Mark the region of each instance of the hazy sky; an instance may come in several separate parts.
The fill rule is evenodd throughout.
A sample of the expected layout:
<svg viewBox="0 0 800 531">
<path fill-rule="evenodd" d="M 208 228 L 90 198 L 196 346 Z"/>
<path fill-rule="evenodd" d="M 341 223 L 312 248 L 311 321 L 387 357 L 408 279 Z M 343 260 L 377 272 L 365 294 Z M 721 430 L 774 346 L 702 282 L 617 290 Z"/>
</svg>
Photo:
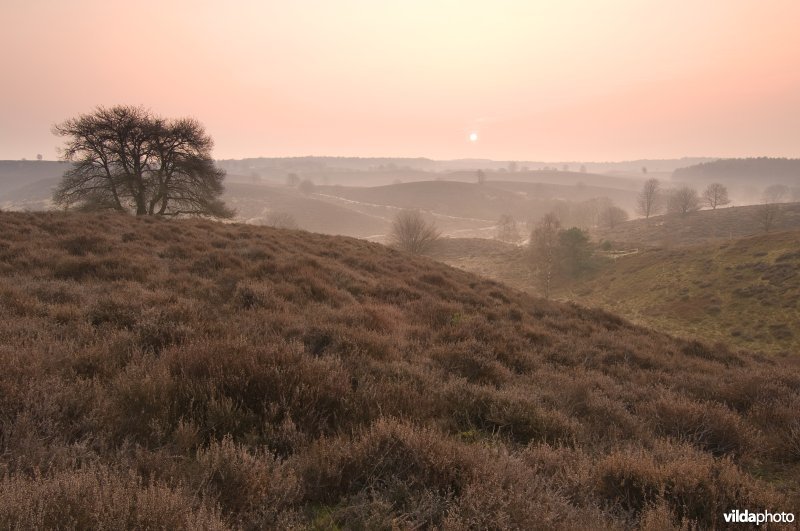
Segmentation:
<svg viewBox="0 0 800 531">
<path fill-rule="evenodd" d="M 50 133 L 51 124 L 101 105 L 142 104 L 165 116 L 191 115 L 203 122 L 216 141 L 215 157 L 326 155 L 461 157 L 543 160 L 610 160 L 689 156 L 800 156 L 800 3 L 796 0 L 362 0 L 202 1 L 0 0 L 0 159 L 55 158 L 59 140 Z"/>
</svg>

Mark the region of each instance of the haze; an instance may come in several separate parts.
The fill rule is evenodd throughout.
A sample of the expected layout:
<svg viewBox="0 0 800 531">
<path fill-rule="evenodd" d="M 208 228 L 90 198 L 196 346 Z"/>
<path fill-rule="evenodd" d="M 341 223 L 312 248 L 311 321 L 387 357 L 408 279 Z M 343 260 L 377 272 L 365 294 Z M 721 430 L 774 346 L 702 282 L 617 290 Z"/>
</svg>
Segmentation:
<svg viewBox="0 0 800 531">
<path fill-rule="evenodd" d="M 165 116 L 192 115 L 204 123 L 216 142 L 215 158 L 310 155 L 409 156 L 545 160 L 607 160 L 691 156 L 796 156 L 800 135 L 800 37 L 797 32 L 800 4 L 790 0 L 759 2 L 748 0 L 663 2 L 632 0 L 586 2 L 411 0 L 392 2 L 348 0 L 275 2 L 138 2 L 132 5 L 88 0 L 64 2 L 6 0 L 0 8 L 3 82 L 0 86 L 0 159 L 55 158 L 59 140 L 49 133 L 52 124 L 100 105 L 142 104 Z"/>
</svg>

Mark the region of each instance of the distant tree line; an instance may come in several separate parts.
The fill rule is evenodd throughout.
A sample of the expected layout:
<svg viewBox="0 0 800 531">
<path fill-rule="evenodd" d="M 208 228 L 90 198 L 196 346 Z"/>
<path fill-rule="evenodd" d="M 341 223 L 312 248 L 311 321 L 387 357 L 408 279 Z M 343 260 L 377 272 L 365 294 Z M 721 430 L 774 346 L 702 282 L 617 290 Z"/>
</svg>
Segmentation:
<svg viewBox="0 0 800 531">
<path fill-rule="evenodd" d="M 683 168 L 676 169 L 673 173 L 673 180 L 688 182 L 706 182 L 713 181 L 727 183 L 743 183 L 752 184 L 755 180 L 792 185 L 800 185 L 800 159 L 776 158 L 761 157 L 759 158 L 724 159 L 711 162 L 707 162 Z"/>
<path fill-rule="evenodd" d="M 710 183 L 700 195 L 697 190 L 688 186 L 684 186 L 668 190 L 662 190 L 659 180 L 652 178 L 645 181 L 637 199 L 637 212 L 646 218 L 662 213 L 665 209 L 667 213 L 683 216 L 707 207 L 713 210 L 731 203 L 727 188 L 719 183 Z"/>
</svg>

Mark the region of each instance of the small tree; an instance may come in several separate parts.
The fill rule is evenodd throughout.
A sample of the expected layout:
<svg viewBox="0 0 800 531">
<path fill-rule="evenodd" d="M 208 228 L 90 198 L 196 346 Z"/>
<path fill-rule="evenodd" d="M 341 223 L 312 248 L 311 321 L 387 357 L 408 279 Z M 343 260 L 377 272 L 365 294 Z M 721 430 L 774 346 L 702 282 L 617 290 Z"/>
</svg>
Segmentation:
<svg viewBox="0 0 800 531">
<path fill-rule="evenodd" d="M 613 205 L 608 206 L 600 213 L 599 220 L 600 225 L 612 229 L 618 225 L 625 222 L 629 219 L 628 213 L 623 209 Z"/>
<path fill-rule="evenodd" d="M 765 233 L 768 233 L 777 226 L 782 215 L 782 204 L 788 192 L 788 187 L 781 185 L 771 185 L 765 189 L 763 196 L 763 202 L 758 207 L 756 211 L 756 217 Z"/>
<path fill-rule="evenodd" d="M 694 212 L 700 209 L 700 200 L 695 189 L 688 187 L 682 187 L 674 190 L 670 193 L 667 206 L 670 213 L 675 213 L 684 216 L 689 213 Z"/>
<path fill-rule="evenodd" d="M 482 169 L 478 169 L 476 173 L 476 182 L 481 185 L 485 183 L 486 179 L 486 177 L 485 173 Z"/>
<path fill-rule="evenodd" d="M 779 203 L 771 203 L 765 202 L 758 206 L 755 212 L 757 220 L 765 233 L 769 233 L 774 228 L 778 225 L 782 213 L 781 204 Z"/>
<path fill-rule="evenodd" d="M 403 210 L 397 214 L 392 224 L 390 235 L 390 241 L 392 245 L 404 251 L 414 254 L 421 254 L 429 250 L 434 243 L 440 238 L 440 233 L 434 223 L 426 221 L 422 215 L 418 210 Z"/>
<path fill-rule="evenodd" d="M 764 191 L 763 198 L 763 203 L 775 204 L 785 202 L 787 197 L 789 196 L 789 189 L 787 186 L 779 184 L 769 185 Z"/>
<path fill-rule="evenodd" d="M 542 218 L 532 231 L 530 241 L 530 249 L 532 262 L 539 285 L 545 298 L 549 298 L 558 258 L 560 223 L 554 214 L 550 213 Z"/>
<path fill-rule="evenodd" d="M 497 228 L 496 239 L 502 241 L 510 243 L 518 243 L 521 238 L 515 219 L 509 215 L 503 215 L 498 219 Z"/>
<path fill-rule="evenodd" d="M 711 183 L 704 191 L 702 197 L 703 203 L 713 210 L 720 206 L 725 206 L 731 202 L 728 196 L 728 190 L 724 185 L 717 183 Z"/>
<path fill-rule="evenodd" d="M 661 210 L 661 193 L 659 179 L 652 178 L 645 181 L 642 189 L 637 198 L 637 212 L 642 215 L 648 218 L 652 215 L 656 215 Z"/>
<path fill-rule="evenodd" d="M 279 211 L 274 211 L 269 213 L 268 213 L 263 222 L 264 225 L 276 228 L 289 229 L 298 229 L 299 225 L 293 215 L 287 212 Z"/>
<path fill-rule="evenodd" d="M 310 195 L 315 192 L 316 186 L 312 180 L 305 179 L 299 183 L 298 188 L 304 195 Z"/>
<path fill-rule="evenodd" d="M 564 231 L 559 234 L 559 249 L 562 267 L 565 274 L 574 278 L 580 275 L 590 267 L 592 251 L 589 242 L 589 238 L 586 232 L 576 227 L 573 227 Z"/>
<path fill-rule="evenodd" d="M 43 155 L 41 154 L 37 154 L 36 157 L 37 161 L 42 161 L 43 159 Z"/>
<path fill-rule="evenodd" d="M 297 187 L 300 183 L 300 177 L 295 173 L 288 173 L 286 179 L 286 185 L 290 187 Z"/>
</svg>

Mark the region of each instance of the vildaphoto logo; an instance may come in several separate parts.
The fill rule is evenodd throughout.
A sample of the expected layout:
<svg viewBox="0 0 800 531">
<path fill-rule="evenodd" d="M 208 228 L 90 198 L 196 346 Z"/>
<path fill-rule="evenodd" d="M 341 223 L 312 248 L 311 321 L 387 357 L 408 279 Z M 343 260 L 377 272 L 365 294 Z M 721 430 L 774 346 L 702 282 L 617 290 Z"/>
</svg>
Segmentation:
<svg viewBox="0 0 800 531">
<path fill-rule="evenodd" d="M 758 525 L 765 523 L 793 523 L 795 520 L 794 513 L 778 512 L 773 513 L 768 511 L 754 512 L 747 510 L 742 511 L 737 509 L 724 514 L 725 523 L 754 523 Z"/>
</svg>

